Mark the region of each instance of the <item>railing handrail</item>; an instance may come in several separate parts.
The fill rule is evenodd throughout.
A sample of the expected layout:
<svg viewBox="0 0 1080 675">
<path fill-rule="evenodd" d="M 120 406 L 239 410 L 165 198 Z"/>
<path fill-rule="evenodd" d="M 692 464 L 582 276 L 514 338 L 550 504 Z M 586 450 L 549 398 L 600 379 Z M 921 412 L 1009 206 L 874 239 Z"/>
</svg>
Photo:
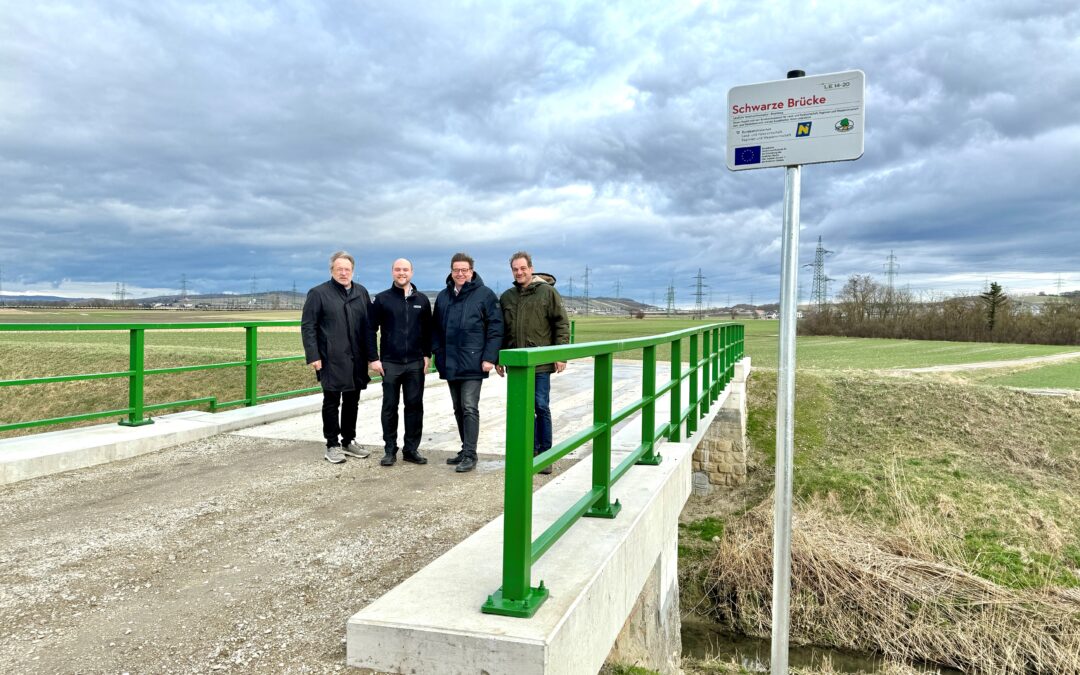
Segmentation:
<svg viewBox="0 0 1080 675">
<path fill-rule="evenodd" d="M 611 487 L 635 464 L 658 465 L 663 459 L 654 449 L 661 438 L 678 442 L 685 422 L 687 437 L 697 431 L 697 425 L 733 377 L 735 363 L 743 357 L 744 325 L 724 322 L 696 326 L 659 335 L 590 343 L 506 350 L 500 351 L 499 362 L 507 373 L 506 453 L 502 585 L 481 607 L 483 612 L 525 618 L 532 616 L 549 595 L 542 579 L 537 587 L 531 585 L 531 566 L 582 517 L 616 518 L 621 508 L 619 500 L 611 501 Z M 593 423 L 533 457 L 536 367 L 541 364 L 593 357 Z M 536 473 L 588 442 L 592 442 L 592 476 L 590 488 L 537 538 L 532 537 L 532 478 Z M 614 353 L 642 349 L 642 395 L 620 411 L 613 411 L 613 371 Z M 612 468 L 612 435 L 615 425 L 641 412 L 641 444 Z M 670 344 L 670 379 L 661 385 L 656 379 L 657 347 Z M 657 400 L 669 395 L 669 422 L 656 426 Z M 689 343 L 687 368 L 683 371 L 682 342 L 687 337 Z M 683 408 L 681 385 L 688 382 L 687 406 Z"/>
<path fill-rule="evenodd" d="M 591 342 L 578 344 L 509 349 L 501 350 L 499 356 L 500 364 L 507 366 L 533 366 L 594 356 L 602 354 L 629 351 L 665 344 L 717 327 L 743 325 L 735 322 L 717 322 L 657 335 L 615 340 Z"/>
<path fill-rule="evenodd" d="M 154 423 L 145 413 L 181 407 L 208 406 L 211 411 L 238 406 L 253 406 L 266 401 L 316 392 L 322 388 L 318 386 L 258 395 L 258 367 L 264 364 L 303 361 L 305 354 L 264 358 L 258 358 L 258 328 L 300 327 L 300 320 L 283 320 L 223 322 L 146 323 L 0 323 L 0 332 L 124 331 L 129 333 L 128 359 L 129 367 L 122 371 L 1 380 L 0 387 L 6 387 L 78 381 L 123 378 L 128 380 L 128 407 L 119 409 L 76 414 L 59 417 L 0 424 L 0 431 L 5 431 L 111 417 L 126 416 L 119 424 L 127 426 L 138 426 Z M 213 330 L 243 328 L 245 357 L 242 361 L 233 361 L 158 368 L 145 368 L 145 332 L 173 330 Z M 227 368 L 244 367 L 244 399 L 220 402 L 215 395 L 186 400 L 147 404 L 145 399 L 144 382 L 146 376 Z"/>
</svg>

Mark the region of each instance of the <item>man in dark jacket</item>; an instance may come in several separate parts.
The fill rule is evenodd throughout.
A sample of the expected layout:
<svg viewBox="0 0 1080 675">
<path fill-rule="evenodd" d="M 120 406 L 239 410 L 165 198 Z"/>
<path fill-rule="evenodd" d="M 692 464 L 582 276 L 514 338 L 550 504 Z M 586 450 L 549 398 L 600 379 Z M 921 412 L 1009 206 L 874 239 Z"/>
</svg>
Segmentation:
<svg viewBox="0 0 1080 675">
<path fill-rule="evenodd" d="M 554 287 L 555 279 L 552 275 L 534 274 L 532 260 L 529 252 L 519 251 L 510 256 L 510 265 L 514 280 L 513 287 L 504 292 L 500 298 L 504 319 L 504 348 L 522 348 L 569 344 L 569 321 L 560 295 Z M 538 365 L 535 370 L 535 388 L 534 457 L 552 447 L 552 426 L 550 408 L 550 378 L 552 372 L 563 372 L 566 362 Z M 550 466 L 540 472 L 551 474 Z M 499 375 L 504 371 L 500 365 Z"/>
<path fill-rule="evenodd" d="M 418 452 L 423 430 L 423 398 L 425 374 L 430 363 L 432 324 L 431 306 L 428 298 L 411 283 L 413 268 L 410 261 L 402 258 L 395 261 L 392 267 L 393 286 L 376 295 L 371 305 L 371 331 L 381 330 L 381 358 L 377 353 L 370 367 L 382 375 L 383 400 L 381 417 L 385 455 L 379 463 L 383 466 L 391 466 L 396 462 L 399 397 L 404 389 L 404 439 L 402 453 L 404 461 L 424 465 L 428 461 Z"/>
<path fill-rule="evenodd" d="M 436 300 L 434 314 L 433 348 L 440 377 L 448 381 L 462 448 L 457 456 L 446 460 L 460 472 L 470 471 L 476 466 L 479 425 L 478 405 L 482 382 L 496 366 L 503 335 L 502 313 L 494 292 L 485 286 L 480 276 L 474 272 L 474 259 L 464 253 L 457 253 L 452 258 L 446 288 L 440 292 Z"/>
<path fill-rule="evenodd" d="M 322 409 L 323 433 L 326 440 L 325 459 L 332 463 L 343 463 L 346 455 L 365 459 L 371 453 L 354 443 L 360 393 L 370 381 L 368 373 L 369 355 L 377 356 L 374 337 L 368 326 L 369 293 L 363 286 L 352 281 L 355 261 L 346 251 L 337 251 L 330 258 L 331 279 L 313 288 L 308 292 L 302 312 L 301 333 L 307 363 L 312 366 L 323 389 L 324 399 Z M 340 405 L 340 424 L 337 416 Z"/>
</svg>

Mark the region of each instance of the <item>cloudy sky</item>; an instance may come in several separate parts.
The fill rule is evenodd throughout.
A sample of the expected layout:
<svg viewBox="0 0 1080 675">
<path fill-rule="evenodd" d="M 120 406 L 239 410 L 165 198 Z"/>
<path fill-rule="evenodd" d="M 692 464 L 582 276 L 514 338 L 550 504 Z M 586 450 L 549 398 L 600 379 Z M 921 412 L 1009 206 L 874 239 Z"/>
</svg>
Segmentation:
<svg viewBox="0 0 1080 675">
<path fill-rule="evenodd" d="M 783 168 L 733 173 L 725 168 L 728 88 L 782 78 L 791 68 L 817 74 L 861 68 L 867 80 L 865 154 L 857 161 L 807 166 L 803 171 L 801 259 L 809 264 L 819 235 L 832 252 L 826 268 L 838 287 L 850 273 L 882 274 L 890 250 L 899 264 L 899 283 L 927 292 L 974 290 L 995 279 L 1014 292 L 1080 288 L 1080 7 L 1075 0 L 888 2 L 679 2 L 485 2 L 40 1 L 0 4 L 0 278 L 4 292 L 110 296 L 118 281 L 134 296 L 177 291 L 184 275 L 192 292 L 306 288 L 325 279 L 329 252 L 344 247 L 359 257 L 357 279 L 376 290 L 388 286 L 392 259 L 410 256 L 421 288 L 441 286 L 453 251 L 470 251 L 488 285 L 500 290 L 511 282 L 507 254 L 524 247 L 533 253 L 537 270 L 555 274 L 563 291 L 580 295 L 588 266 L 592 296 L 620 294 L 661 304 L 670 283 L 680 304 L 692 302 L 694 275 L 701 269 L 715 304 L 778 299 Z M 812 270 L 802 269 L 800 283 L 808 296 Z"/>
</svg>

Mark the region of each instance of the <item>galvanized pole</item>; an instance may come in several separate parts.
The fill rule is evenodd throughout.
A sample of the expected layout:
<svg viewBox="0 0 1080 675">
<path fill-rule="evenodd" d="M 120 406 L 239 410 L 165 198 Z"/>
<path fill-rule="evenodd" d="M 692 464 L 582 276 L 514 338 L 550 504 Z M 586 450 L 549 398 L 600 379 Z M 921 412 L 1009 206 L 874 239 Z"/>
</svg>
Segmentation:
<svg viewBox="0 0 1080 675">
<path fill-rule="evenodd" d="M 785 675 L 788 671 L 789 615 L 790 595 L 794 409 L 795 398 L 797 296 L 797 286 L 801 166 L 795 165 L 786 167 L 782 240 L 781 297 L 777 395 L 776 449 L 772 620 L 771 675 Z M 795 70 L 788 73 L 788 79 L 806 75 L 803 71 Z"/>
</svg>

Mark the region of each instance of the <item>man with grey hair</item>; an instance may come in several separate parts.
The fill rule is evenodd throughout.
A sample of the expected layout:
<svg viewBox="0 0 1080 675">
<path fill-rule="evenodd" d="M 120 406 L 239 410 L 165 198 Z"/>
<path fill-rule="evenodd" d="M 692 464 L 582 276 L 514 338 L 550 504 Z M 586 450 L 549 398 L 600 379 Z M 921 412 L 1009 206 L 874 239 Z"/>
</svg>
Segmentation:
<svg viewBox="0 0 1080 675">
<path fill-rule="evenodd" d="M 368 366 L 377 354 L 373 332 L 369 328 L 368 312 L 371 301 L 367 288 L 353 281 L 355 259 L 345 251 L 336 251 L 330 258 L 331 279 L 309 290 L 302 310 L 301 333 L 307 363 L 313 368 L 323 390 L 322 421 L 326 443 L 325 460 L 335 464 L 345 462 L 345 455 L 360 458 L 367 458 L 371 453 L 354 443 L 360 393 L 370 381 Z"/>
</svg>

